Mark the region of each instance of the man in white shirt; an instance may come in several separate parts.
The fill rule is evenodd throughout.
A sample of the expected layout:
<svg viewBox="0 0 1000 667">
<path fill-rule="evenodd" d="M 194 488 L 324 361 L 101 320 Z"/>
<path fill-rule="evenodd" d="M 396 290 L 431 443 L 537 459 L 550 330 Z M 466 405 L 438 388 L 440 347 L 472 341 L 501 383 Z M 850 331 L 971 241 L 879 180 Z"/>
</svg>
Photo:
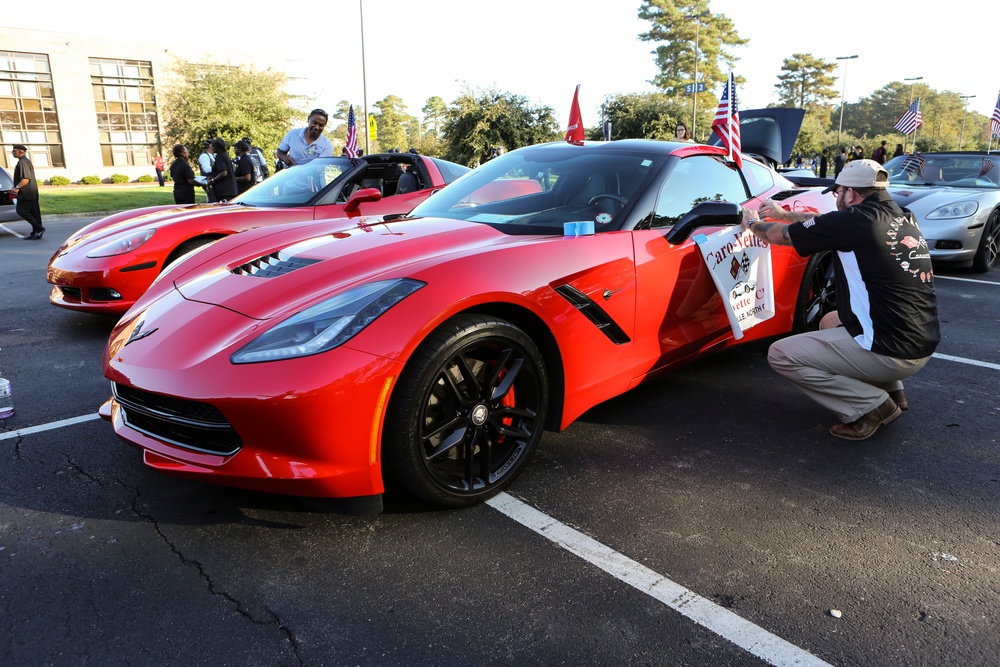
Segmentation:
<svg viewBox="0 0 1000 667">
<path fill-rule="evenodd" d="M 207 177 L 213 172 L 215 157 L 214 155 L 215 147 L 211 140 L 206 140 L 203 144 L 203 150 L 198 159 L 199 166 L 202 177 Z M 210 185 L 205 183 L 206 196 L 208 202 L 212 202 L 217 201 L 214 195 L 214 188 Z"/>
<path fill-rule="evenodd" d="M 301 164 L 305 164 L 318 157 L 331 157 L 333 153 L 333 145 L 323 132 L 328 120 L 328 115 L 323 109 L 314 109 L 309 113 L 307 128 L 297 128 L 290 130 L 282 140 L 275 153 L 278 158 L 288 167 Z"/>
</svg>

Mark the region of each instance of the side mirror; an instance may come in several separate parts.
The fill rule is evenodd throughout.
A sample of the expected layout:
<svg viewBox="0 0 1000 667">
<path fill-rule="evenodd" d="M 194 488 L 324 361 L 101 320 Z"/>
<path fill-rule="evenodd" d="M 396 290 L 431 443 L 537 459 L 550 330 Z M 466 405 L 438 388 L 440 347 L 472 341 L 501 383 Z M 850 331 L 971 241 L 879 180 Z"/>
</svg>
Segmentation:
<svg viewBox="0 0 1000 667">
<path fill-rule="evenodd" d="M 697 228 L 709 226 L 734 226 L 742 223 L 742 209 L 739 204 L 723 201 L 710 201 L 701 203 L 696 206 L 679 220 L 666 235 L 666 240 L 673 245 L 677 245 L 685 241 Z"/>
<path fill-rule="evenodd" d="M 344 208 L 344 212 L 349 214 L 357 212 L 362 203 L 381 201 L 382 196 L 381 192 L 375 188 L 363 188 L 354 193 L 349 199 Z"/>
</svg>

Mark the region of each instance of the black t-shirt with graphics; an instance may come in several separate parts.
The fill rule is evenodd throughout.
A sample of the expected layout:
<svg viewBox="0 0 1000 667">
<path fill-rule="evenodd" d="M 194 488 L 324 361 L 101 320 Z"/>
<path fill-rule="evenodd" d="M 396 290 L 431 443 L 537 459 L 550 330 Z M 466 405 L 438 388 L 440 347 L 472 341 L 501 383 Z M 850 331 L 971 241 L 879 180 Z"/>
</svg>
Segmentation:
<svg viewBox="0 0 1000 667">
<path fill-rule="evenodd" d="M 825 250 L 836 251 L 836 282 L 838 314 L 847 330 L 862 347 L 878 354 L 903 359 L 919 359 L 932 354 L 941 339 L 933 281 L 933 273 L 928 246 L 912 214 L 898 206 L 887 192 L 881 191 L 869 196 L 862 202 L 845 210 L 827 213 L 806 221 L 789 225 L 788 233 L 795 249 L 803 257 Z"/>
</svg>

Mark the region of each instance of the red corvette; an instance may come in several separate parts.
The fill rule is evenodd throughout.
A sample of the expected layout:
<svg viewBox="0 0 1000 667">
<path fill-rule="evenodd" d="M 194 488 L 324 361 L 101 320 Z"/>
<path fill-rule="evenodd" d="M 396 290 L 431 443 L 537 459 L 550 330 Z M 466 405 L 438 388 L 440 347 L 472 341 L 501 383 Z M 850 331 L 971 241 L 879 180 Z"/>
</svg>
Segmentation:
<svg viewBox="0 0 1000 667">
<path fill-rule="evenodd" d="M 51 258 L 47 276 L 52 286 L 50 303 L 67 309 L 96 313 L 123 314 L 165 268 L 183 255 L 227 235 L 265 225 L 345 216 L 353 218 L 406 213 L 436 190 L 470 170 L 461 165 L 408 153 L 368 155 L 354 161 L 344 157 L 319 159 L 292 169 L 283 170 L 228 203 L 149 207 L 115 214 L 88 225 L 67 239 Z"/>
<path fill-rule="evenodd" d="M 340 499 L 347 511 L 379 511 L 386 481 L 442 506 L 460 506 L 485 499 L 511 484 L 545 431 L 564 429 L 581 413 L 667 369 L 736 343 L 719 295 L 691 235 L 741 223 L 740 204 L 774 197 L 789 206 L 831 210 L 835 202 L 816 187 L 799 187 L 761 162 L 746 156 L 740 170 L 717 147 L 639 140 L 603 143 L 538 145 L 512 151 L 485 164 L 423 202 L 408 217 L 366 222 L 343 220 L 260 228 L 224 239 L 176 264 L 142 297 L 113 330 L 103 361 L 114 395 L 100 410 L 120 437 L 142 449 L 146 465 L 165 474 L 303 497 Z M 831 304 L 829 257 L 800 258 L 790 247 L 771 248 L 777 315 L 749 330 L 740 343 L 815 325 Z M 595 233 L 565 235 L 566 223 L 582 223 Z"/>
</svg>

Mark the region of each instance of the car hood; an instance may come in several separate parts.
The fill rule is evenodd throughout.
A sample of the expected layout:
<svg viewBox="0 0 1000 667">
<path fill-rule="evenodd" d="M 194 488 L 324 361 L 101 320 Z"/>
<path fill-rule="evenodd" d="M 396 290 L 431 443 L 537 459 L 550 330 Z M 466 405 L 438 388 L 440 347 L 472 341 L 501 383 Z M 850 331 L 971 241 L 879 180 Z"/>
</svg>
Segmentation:
<svg viewBox="0 0 1000 667">
<path fill-rule="evenodd" d="M 930 211 L 939 206 L 962 200 L 977 200 L 989 191 L 979 189 L 938 186 L 931 187 L 923 186 L 914 187 L 893 185 L 889 187 L 889 193 L 900 206 L 908 208 L 915 214 L 919 215 Z"/>
<path fill-rule="evenodd" d="M 178 292 L 187 300 L 219 306 L 255 319 L 267 319 L 304 308 L 314 302 L 356 285 L 380 278 L 415 276 L 428 262 L 438 264 L 457 252 L 466 257 L 480 250 L 510 243 L 524 244 L 531 241 L 524 236 L 510 237 L 485 224 L 435 218 L 419 218 L 371 223 L 342 220 L 343 225 L 317 224 L 286 226 L 276 232 L 263 230 L 234 236 L 206 261 L 202 255 L 182 271 L 169 276 Z"/>
</svg>

